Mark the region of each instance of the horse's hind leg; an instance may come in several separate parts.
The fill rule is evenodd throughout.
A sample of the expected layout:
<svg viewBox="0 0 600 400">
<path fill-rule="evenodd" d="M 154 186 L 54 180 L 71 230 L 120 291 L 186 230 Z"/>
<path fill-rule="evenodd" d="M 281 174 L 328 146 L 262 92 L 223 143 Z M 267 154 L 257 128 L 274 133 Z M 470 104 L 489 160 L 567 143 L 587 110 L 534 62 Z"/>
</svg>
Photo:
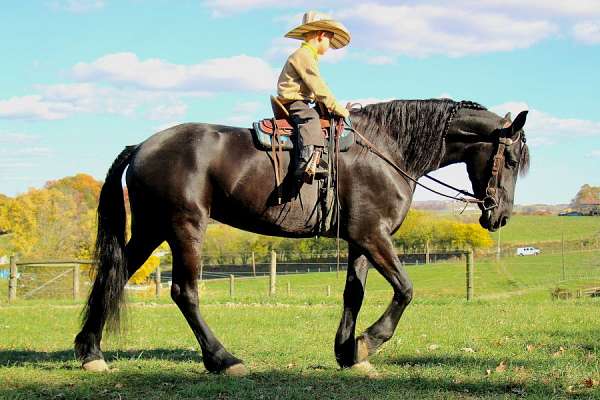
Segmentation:
<svg viewBox="0 0 600 400">
<path fill-rule="evenodd" d="M 104 326 L 106 321 L 103 308 L 102 303 L 98 301 L 93 301 L 80 333 L 76 336 L 75 343 L 75 348 L 77 356 L 82 362 L 84 369 L 95 371 L 100 371 L 108 369 L 107 368 L 100 346 Z M 143 264 L 162 240 L 156 231 L 150 228 L 136 228 L 135 223 L 132 229 L 132 236 L 125 248 L 125 254 L 127 261 L 128 274 L 130 278 Z"/>
<path fill-rule="evenodd" d="M 349 245 L 348 266 L 345 288 L 343 297 L 344 307 L 342 316 L 335 340 L 335 353 L 338 364 L 342 367 L 349 367 L 358 363 L 360 358 L 365 358 L 358 353 L 355 338 L 355 330 L 357 317 L 363 302 L 364 292 L 368 270 L 368 263 L 366 258 L 355 245 Z"/>
<path fill-rule="evenodd" d="M 209 216 L 205 215 L 199 218 L 187 215 L 174 221 L 174 236 L 168 240 L 171 247 L 173 258 L 173 281 L 170 295 L 181 311 L 193 332 L 201 348 L 204 364 L 208 371 L 216 373 L 223 372 L 230 375 L 245 375 L 246 370 L 241 361 L 229 353 L 217 339 L 201 316 L 199 309 L 199 301 L 197 281 L 202 242 Z"/>
</svg>

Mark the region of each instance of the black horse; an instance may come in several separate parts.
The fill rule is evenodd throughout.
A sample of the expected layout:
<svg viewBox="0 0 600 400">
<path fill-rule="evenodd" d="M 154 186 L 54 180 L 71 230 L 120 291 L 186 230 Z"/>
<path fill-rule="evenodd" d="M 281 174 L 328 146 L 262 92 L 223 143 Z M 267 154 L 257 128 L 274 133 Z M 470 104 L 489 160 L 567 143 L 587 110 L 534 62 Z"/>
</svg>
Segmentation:
<svg viewBox="0 0 600 400">
<path fill-rule="evenodd" d="M 167 240 L 173 255 L 173 278 L 171 296 L 188 322 L 201 347 L 204 364 L 208 371 L 241 374 L 246 372 L 241 360 L 229 353 L 213 334 L 200 314 L 197 281 L 201 248 L 209 218 L 243 229 L 263 234 L 291 237 L 311 237 L 319 233 L 320 223 L 316 205 L 319 194 L 315 185 L 304 185 L 289 201 L 279 205 L 272 201 L 275 180 L 271 154 L 255 149 L 250 129 L 188 122 L 157 133 L 140 144 L 126 147 L 111 165 L 101 191 L 98 209 L 98 229 L 95 255 L 98 265 L 97 275 L 83 314 L 83 326 L 75 341 L 75 350 L 85 369 L 102 370 L 107 368 L 99 347 L 105 322 L 118 323 L 125 283 L 161 242 Z M 517 175 L 527 170 L 529 159 L 523 128 L 527 112 L 521 112 L 513 123 L 508 115 L 503 118 L 475 103 L 444 100 L 394 101 L 370 105 L 350 113 L 354 128 L 389 160 L 375 154 L 361 140 L 339 158 L 340 235 L 350 246 L 342 316 L 335 340 L 335 355 L 340 367 L 349 367 L 364 361 L 392 336 L 403 312 L 413 297 L 412 283 L 393 249 L 392 234 L 399 229 L 410 207 L 415 184 L 392 167 L 394 163 L 415 178 L 447 165 L 465 162 L 475 196 L 482 199 L 490 194 L 490 183 L 494 182 L 492 190 L 496 207 L 488 209 L 482 205 L 481 225 L 491 232 L 506 224 L 511 215 Z M 356 339 L 355 334 L 356 321 L 363 299 L 368 263 L 372 264 L 392 286 L 394 292 L 391 302 L 381 317 Z M 131 212 L 131 239 L 125 244 L 125 213 L 121 177 L 128 165 L 126 176 Z M 503 156 L 497 175 L 492 174 L 495 155 Z M 321 235 L 336 236 L 333 229 Z M 284 155 L 283 165 L 289 164 L 288 156 Z"/>
</svg>

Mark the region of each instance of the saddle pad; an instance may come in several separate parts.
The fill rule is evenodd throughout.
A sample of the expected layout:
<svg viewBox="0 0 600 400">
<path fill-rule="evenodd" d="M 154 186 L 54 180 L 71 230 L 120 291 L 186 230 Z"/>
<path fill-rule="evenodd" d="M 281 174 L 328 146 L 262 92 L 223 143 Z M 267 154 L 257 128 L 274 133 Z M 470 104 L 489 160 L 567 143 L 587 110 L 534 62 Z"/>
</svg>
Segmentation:
<svg viewBox="0 0 600 400">
<path fill-rule="evenodd" d="M 256 145 L 259 150 L 271 151 L 272 147 L 272 137 L 271 133 L 264 130 L 260 120 L 253 123 L 252 134 Z M 291 151 L 294 147 L 294 140 L 292 135 L 296 134 L 296 130 L 284 130 L 284 134 L 279 136 L 279 143 L 275 143 L 276 148 L 279 148 L 279 144 L 281 145 L 281 149 L 285 151 Z M 354 135 L 347 125 L 339 138 L 340 149 L 341 153 L 347 151 L 354 142 Z"/>
</svg>

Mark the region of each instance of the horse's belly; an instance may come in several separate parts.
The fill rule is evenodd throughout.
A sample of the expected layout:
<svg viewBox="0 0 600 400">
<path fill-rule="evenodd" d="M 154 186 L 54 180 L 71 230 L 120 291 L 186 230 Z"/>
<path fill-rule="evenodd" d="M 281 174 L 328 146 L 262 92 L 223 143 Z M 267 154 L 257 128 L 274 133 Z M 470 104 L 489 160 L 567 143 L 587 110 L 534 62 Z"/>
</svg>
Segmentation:
<svg viewBox="0 0 600 400">
<path fill-rule="evenodd" d="M 292 236 L 305 237 L 314 236 L 318 227 L 321 214 L 321 203 L 317 201 L 318 197 L 318 189 L 317 184 L 303 186 L 299 194 L 293 197 L 289 197 L 289 191 L 283 191 L 282 202 L 278 205 L 278 193 L 275 188 L 267 193 L 254 190 L 240 190 L 228 197 L 215 199 L 211 208 L 211 217 L 216 220 L 238 228 L 258 233 L 277 236 Z"/>
</svg>

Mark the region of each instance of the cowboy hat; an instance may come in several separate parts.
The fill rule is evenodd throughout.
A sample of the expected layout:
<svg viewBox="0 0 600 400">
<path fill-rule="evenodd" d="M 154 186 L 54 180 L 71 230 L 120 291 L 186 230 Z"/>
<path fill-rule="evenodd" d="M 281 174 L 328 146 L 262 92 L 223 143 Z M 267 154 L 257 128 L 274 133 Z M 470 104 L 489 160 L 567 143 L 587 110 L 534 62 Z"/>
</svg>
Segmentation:
<svg viewBox="0 0 600 400">
<path fill-rule="evenodd" d="M 304 40 L 304 35 L 309 32 L 314 31 L 328 31 L 333 33 L 334 35 L 331 41 L 331 48 L 338 49 L 344 47 L 350 42 L 350 34 L 347 28 L 341 23 L 334 20 L 328 15 L 314 11 L 309 11 L 303 15 L 303 23 L 290 31 L 284 36 L 286 37 L 296 39 Z"/>
</svg>

